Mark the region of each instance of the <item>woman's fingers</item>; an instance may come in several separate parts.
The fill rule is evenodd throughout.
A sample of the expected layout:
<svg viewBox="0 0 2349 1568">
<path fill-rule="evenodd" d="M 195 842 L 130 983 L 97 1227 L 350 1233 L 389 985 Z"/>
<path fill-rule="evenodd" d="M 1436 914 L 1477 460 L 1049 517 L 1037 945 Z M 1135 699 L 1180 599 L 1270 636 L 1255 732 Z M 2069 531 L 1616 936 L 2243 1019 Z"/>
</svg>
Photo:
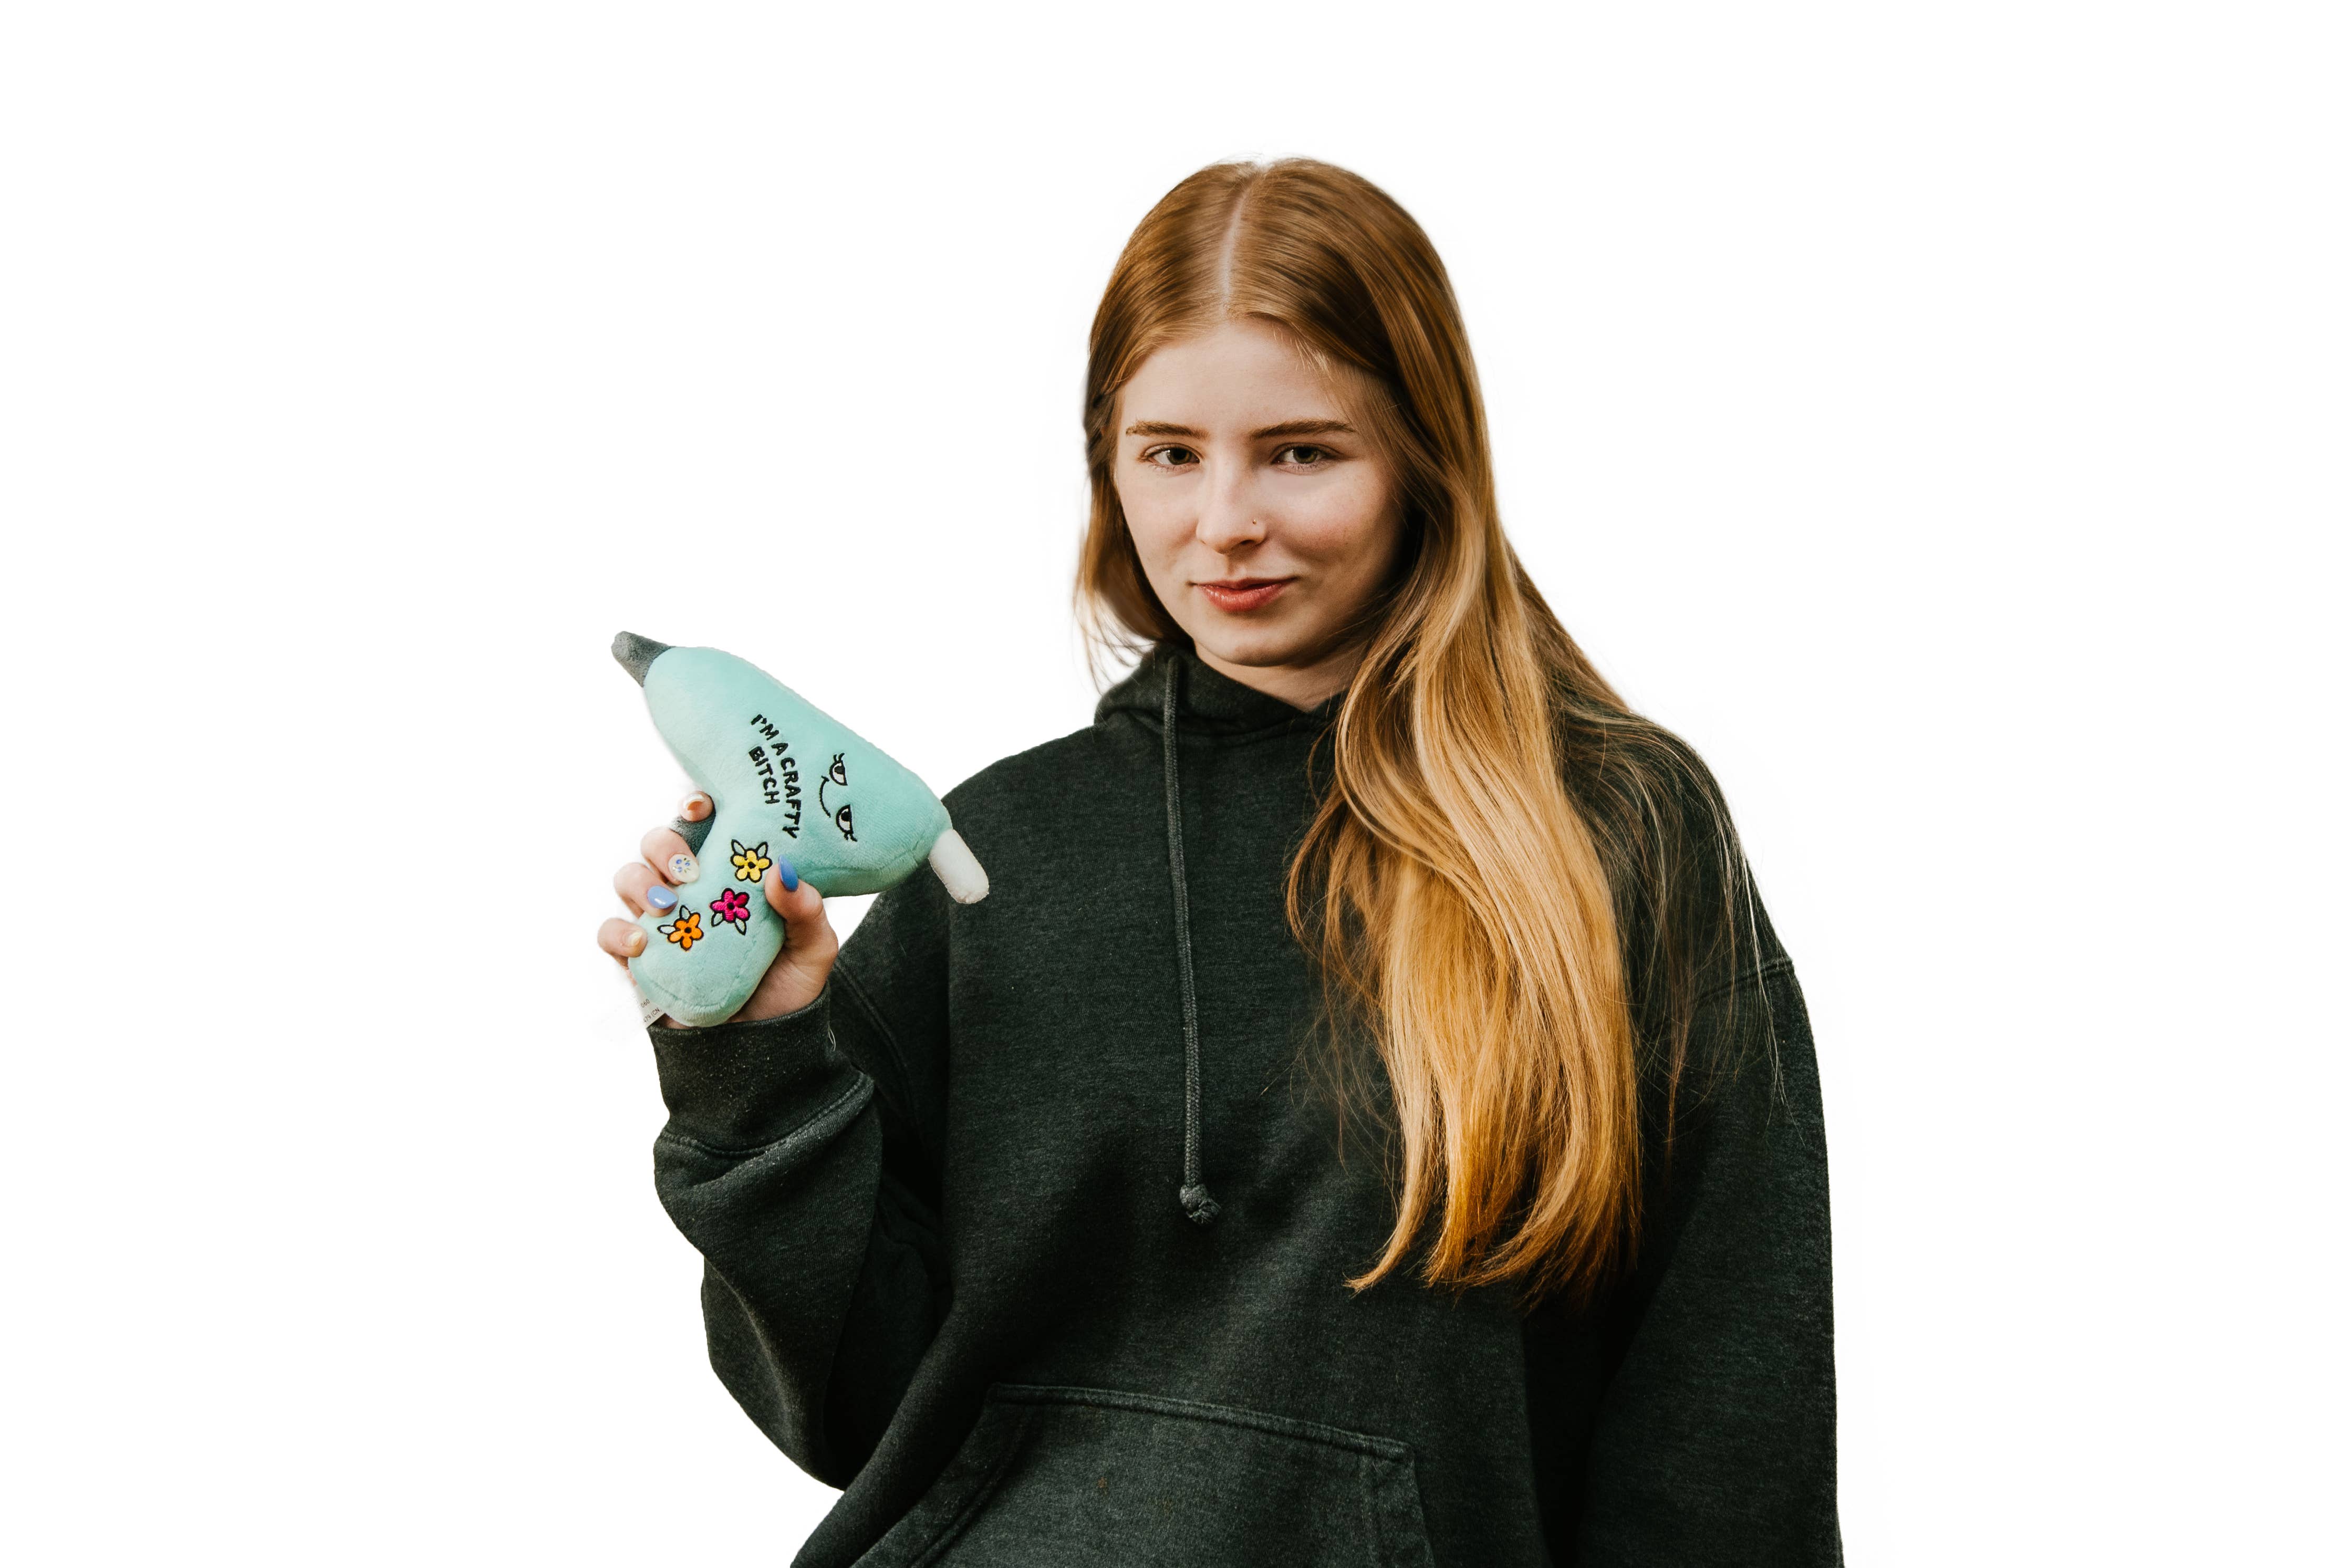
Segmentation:
<svg viewBox="0 0 2349 1568">
<path fill-rule="evenodd" d="M 640 861 L 626 864 L 616 870 L 613 878 L 614 888 L 623 903 L 633 914 L 650 910 L 666 913 L 678 906 L 679 895 L 648 866 Z"/>
<path fill-rule="evenodd" d="M 681 898 L 673 888 L 698 878 L 698 864 L 682 838 L 670 827 L 657 827 L 646 833 L 639 844 L 643 860 L 621 867 L 614 875 L 615 892 L 632 913 L 666 913 L 678 908 Z M 607 919 L 598 932 L 598 943 L 606 952 L 622 961 L 639 955 L 644 948 L 644 930 L 630 920 Z M 688 796 L 687 813 L 697 798 L 708 811 L 707 795 Z"/>
<path fill-rule="evenodd" d="M 671 886 L 688 884 L 698 879 L 699 873 L 698 864 L 682 837 L 669 827 L 657 827 L 648 831 L 640 842 L 640 850 L 647 864 L 659 873 L 661 879 Z"/>
<path fill-rule="evenodd" d="M 643 860 L 622 867 L 614 875 L 614 888 L 626 908 L 637 915 L 648 911 L 660 915 L 678 909 L 681 896 L 673 889 L 698 879 L 699 865 L 683 838 L 673 828 L 663 826 L 647 831 L 639 843 Z M 642 954 L 647 942 L 643 928 L 633 920 L 616 918 L 604 921 L 597 933 L 598 947 L 622 963 Z M 688 821 L 701 821 L 712 814 L 712 804 L 706 794 L 696 791 L 682 802 L 678 814 Z"/>
<path fill-rule="evenodd" d="M 640 954 L 644 949 L 646 938 L 642 928 L 632 921 L 615 918 L 605 920 L 599 929 L 597 938 L 599 947 L 616 960 L 623 962 Z"/>
</svg>

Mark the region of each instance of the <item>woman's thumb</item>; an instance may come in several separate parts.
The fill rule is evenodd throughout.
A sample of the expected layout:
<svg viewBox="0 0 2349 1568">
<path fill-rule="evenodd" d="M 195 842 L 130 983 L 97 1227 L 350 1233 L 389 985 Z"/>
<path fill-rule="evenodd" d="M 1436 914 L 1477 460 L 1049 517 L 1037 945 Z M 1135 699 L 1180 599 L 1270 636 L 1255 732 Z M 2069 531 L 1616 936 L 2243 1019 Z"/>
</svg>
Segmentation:
<svg viewBox="0 0 2349 1568">
<path fill-rule="evenodd" d="M 823 905 L 821 895 L 811 886 L 804 884 L 788 860 L 778 857 L 767 870 L 762 879 L 762 891 L 770 906 L 786 921 L 787 927 L 799 928 L 811 919 L 822 918 Z"/>
</svg>

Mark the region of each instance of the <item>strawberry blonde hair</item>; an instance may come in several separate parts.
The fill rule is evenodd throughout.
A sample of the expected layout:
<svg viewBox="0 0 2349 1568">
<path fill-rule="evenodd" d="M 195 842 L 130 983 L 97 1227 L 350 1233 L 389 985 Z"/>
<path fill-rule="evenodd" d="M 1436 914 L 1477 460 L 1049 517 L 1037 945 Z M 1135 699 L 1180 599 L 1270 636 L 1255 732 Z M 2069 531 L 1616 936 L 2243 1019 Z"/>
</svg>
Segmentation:
<svg viewBox="0 0 2349 1568">
<path fill-rule="evenodd" d="M 1228 320 L 1278 325 L 1330 379 L 1387 463 L 1406 504 L 1397 572 L 1361 630 L 1367 648 L 1331 729 L 1328 782 L 1287 878 L 1288 921 L 1320 965 L 1332 1012 L 1359 1019 L 1377 1041 L 1400 1136 L 1397 1217 L 1382 1252 L 1351 1284 L 1365 1288 L 1402 1267 L 1424 1235 L 1420 1277 L 1455 1287 L 1512 1282 L 1531 1300 L 1561 1289 L 1580 1296 L 1627 1261 L 1637 1238 L 1640 1187 L 1640 1075 L 1652 1063 L 1678 1093 L 1701 972 L 1737 948 L 1743 861 L 1710 776 L 1682 743 L 1628 709 L 1550 612 L 1501 531 L 1479 383 L 1455 299 L 1433 244 L 1400 204 L 1359 175 L 1317 161 L 1210 165 L 1174 186 L 1142 221 L 1117 262 L 1092 326 L 1083 410 L 1092 504 L 1076 583 L 1080 610 L 1097 650 L 1189 644 L 1146 580 L 1112 483 L 1119 393 L 1155 348 Z"/>
</svg>

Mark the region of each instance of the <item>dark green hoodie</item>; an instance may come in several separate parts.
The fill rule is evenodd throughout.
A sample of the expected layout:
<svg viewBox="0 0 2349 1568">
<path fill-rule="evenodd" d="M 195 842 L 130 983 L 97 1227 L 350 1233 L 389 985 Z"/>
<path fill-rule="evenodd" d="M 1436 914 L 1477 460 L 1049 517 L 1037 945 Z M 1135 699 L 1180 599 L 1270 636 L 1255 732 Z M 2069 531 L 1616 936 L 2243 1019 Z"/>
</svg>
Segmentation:
<svg viewBox="0 0 2349 1568">
<path fill-rule="evenodd" d="M 955 822 L 990 874 L 990 897 L 957 907 L 924 874 L 877 898 L 815 1003 L 789 1018 L 652 1033 L 669 1120 L 656 1144 L 657 1185 L 669 1214 L 708 1262 L 702 1295 L 713 1366 L 751 1418 L 804 1470 L 845 1490 L 799 1555 L 801 1565 L 1345 1564 L 1809 1564 L 1838 1562 L 1826 1179 L 1815 1064 L 1799 991 L 1766 922 L 1699 1008 L 1692 1060 L 1728 1064 L 1680 1104 L 1665 1160 L 1661 1092 L 1651 1089 L 1640 1263 L 1591 1306 L 1521 1312 L 1504 1290 L 1431 1290 L 1403 1272 L 1358 1294 L 1343 1282 L 1378 1255 L 1395 1217 L 1388 1159 L 1357 1118 L 1340 1121 L 1308 1058 L 1320 989 L 1283 915 L 1281 877 L 1310 813 L 1309 753 L 1338 702 L 1303 712 L 1180 655 L 1154 657 L 1102 698 L 1092 727 L 994 764 L 947 796 Z M 1777 1046 L 1738 1064 L 1714 1041 L 1730 1003 L 1769 1017 Z M 1178 748 L 1162 746 L 1168 670 L 1179 671 Z"/>
</svg>

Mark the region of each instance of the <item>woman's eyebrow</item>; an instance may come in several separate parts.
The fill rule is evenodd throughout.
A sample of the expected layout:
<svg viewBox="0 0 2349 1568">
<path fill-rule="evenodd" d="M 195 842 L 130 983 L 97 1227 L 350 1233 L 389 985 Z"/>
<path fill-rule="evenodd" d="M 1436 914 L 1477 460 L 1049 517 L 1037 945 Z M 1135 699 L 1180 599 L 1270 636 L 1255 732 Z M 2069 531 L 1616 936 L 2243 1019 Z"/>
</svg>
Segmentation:
<svg viewBox="0 0 2349 1568">
<path fill-rule="evenodd" d="M 1340 433 L 1355 434 L 1354 427 L 1341 421 L 1324 419 L 1310 419 L 1288 421 L 1261 428 L 1251 432 L 1250 439 L 1256 441 Z M 1137 422 L 1126 428 L 1125 434 L 1146 437 L 1177 437 L 1205 440 L 1205 432 L 1191 427 L 1168 422 L 1145 421 Z"/>
</svg>

